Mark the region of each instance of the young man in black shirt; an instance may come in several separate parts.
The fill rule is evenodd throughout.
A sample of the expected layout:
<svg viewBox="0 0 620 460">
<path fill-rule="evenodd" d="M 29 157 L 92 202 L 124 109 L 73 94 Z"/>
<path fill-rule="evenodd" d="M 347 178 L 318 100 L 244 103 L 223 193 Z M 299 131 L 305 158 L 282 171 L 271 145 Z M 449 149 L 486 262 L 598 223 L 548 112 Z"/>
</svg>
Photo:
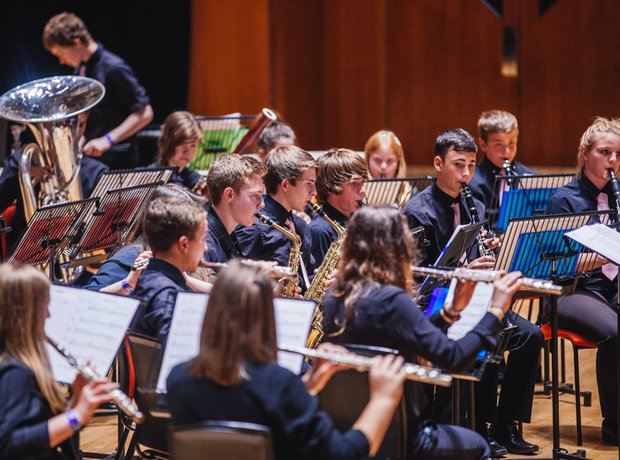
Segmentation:
<svg viewBox="0 0 620 460">
<path fill-rule="evenodd" d="M 113 169 L 135 168 L 138 161 L 138 152 L 131 144 L 132 136 L 153 120 L 153 112 L 148 95 L 137 79 L 131 67 L 121 58 L 105 49 L 101 43 L 95 41 L 81 19 L 73 13 L 63 12 L 52 17 L 46 24 L 43 34 L 44 47 L 58 59 L 61 64 L 72 67 L 75 74 L 96 79 L 105 85 L 106 93 L 102 101 L 90 110 L 87 128 L 84 137 L 85 143 L 83 147 L 84 154 L 98 159 Z"/>
<path fill-rule="evenodd" d="M 523 441 L 518 422 L 530 422 L 536 373 L 543 337 L 539 328 L 510 310 L 506 316 L 512 323 L 517 325 L 517 331 L 512 334 L 507 346 L 509 354 L 498 403 L 497 396 L 498 372 L 497 365 L 488 365 L 482 379 L 475 387 L 477 429 L 489 442 L 492 457 L 497 457 L 509 452 L 519 454 L 530 454 L 538 451 L 538 446 Z M 471 135 L 462 129 L 451 129 L 440 134 L 436 141 L 434 164 L 437 174 L 437 181 L 408 202 L 403 209 L 411 227 L 423 225 L 429 243 L 424 252 L 424 263 L 432 264 L 446 245 L 457 224 L 471 224 L 471 217 L 461 193 L 461 184 L 469 184 L 474 173 L 477 147 Z M 480 257 L 469 263 L 468 268 L 493 268 L 494 260 L 487 256 Z M 484 204 L 474 199 L 479 216 L 484 216 Z M 495 237 L 489 244 L 492 248 L 500 243 Z M 475 257 L 470 250 L 469 258 Z"/>
</svg>

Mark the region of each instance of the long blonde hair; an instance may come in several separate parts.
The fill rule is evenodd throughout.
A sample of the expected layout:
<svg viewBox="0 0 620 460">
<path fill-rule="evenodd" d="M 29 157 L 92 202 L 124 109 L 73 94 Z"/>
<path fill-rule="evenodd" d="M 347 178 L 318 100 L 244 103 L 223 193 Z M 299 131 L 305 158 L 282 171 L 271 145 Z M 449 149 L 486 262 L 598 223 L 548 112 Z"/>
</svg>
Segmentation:
<svg viewBox="0 0 620 460">
<path fill-rule="evenodd" d="M 39 389 L 50 405 L 53 412 L 60 413 L 66 409 L 66 398 L 59 384 L 54 380 L 46 348 L 46 338 L 44 330 L 44 323 L 47 316 L 47 305 L 49 301 L 49 282 L 43 273 L 31 266 L 10 263 L 0 264 L 0 362 L 12 357 L 20 361 L 34 373 Z"/>
</svg>

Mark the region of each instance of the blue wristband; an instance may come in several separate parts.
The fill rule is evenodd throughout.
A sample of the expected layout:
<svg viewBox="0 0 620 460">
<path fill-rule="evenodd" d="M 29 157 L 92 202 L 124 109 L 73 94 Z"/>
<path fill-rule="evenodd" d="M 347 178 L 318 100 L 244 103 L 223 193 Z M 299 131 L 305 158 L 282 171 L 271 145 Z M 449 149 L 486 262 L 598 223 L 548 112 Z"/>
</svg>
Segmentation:
<svg viewBox="0 0 620 460">
<path fill-rule="evenodd" d="M 82 426 L 74 411 L 71 409 L 69 409 L 65 412 L 65 416 L 71 428 L 74 433 L 79 431 L 80 430 Z"/>
<path fill-rule="evenodd" d="M 134 292 L 134 288 L 129 284 L 126 278 L 121 280 L 121 287 L 130 294 L 131 294 Z"/>
<path fill-rule="evenodd" d="M 104 137 L 109 142 L 112 147 L 113 145 L 114 147 L 115 143 L 113 139 L 110 134 L 111 133 L 106 133 Z"/>
</svg>

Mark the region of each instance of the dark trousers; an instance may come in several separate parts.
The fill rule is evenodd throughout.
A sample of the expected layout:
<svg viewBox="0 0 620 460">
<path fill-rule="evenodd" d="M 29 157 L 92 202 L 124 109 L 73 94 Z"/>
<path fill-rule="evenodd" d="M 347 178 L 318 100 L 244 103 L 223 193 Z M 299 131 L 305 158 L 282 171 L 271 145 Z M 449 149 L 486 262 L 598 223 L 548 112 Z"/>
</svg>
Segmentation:
<svg viewBox="0 0 620 460">
<path fill-rule="evenodd" d="M 499 400 L 497 402 L 498 370 L 498 365 L 488 365 L 480 382 L 475 385 L 476 411 L 477 422 L 513 421 L 530 422 L 534 389 L 540 354 L 544 338 L 538 327 L 510 310 L 507 316 L 517 328 L 512 334 L 507 345 L 508 355 Z"/>
<path fill-rule="evenodd" d="M 572 331 L 598 344 L 596 363 L 597 382 L 602 415 L 609 423 L 617 424 L 617 343 L 618 339 L 617 316 L 613 306 L 596 294 L 584 291 L 579 291 L 572 295 L 561 297 L 558 301 L 558 327 Z"/>
<path fill-rule="evenodd" d="M 413 458 L 425 459 L 448 460 L 474 460 L 487 459 L 490 453 L 488 444 L 484 438 L 475 432 L 464 428 L 455 426 L 438 424 L 429 424 L 419 430 L 413 441 L 412 449 L 410 453 Z"/>
</svg>

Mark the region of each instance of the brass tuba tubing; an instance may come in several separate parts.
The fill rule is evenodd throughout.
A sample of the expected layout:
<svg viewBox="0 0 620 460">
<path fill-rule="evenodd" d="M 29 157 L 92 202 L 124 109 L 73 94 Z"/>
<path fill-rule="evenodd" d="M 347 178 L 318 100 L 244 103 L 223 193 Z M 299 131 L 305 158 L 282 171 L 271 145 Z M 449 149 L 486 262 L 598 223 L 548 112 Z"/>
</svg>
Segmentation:
<svg viewBox="0 0 620 460">
<path fill-rule="evenodd" d="M 123 392 L 119 389 L 114 389 L 109 394 L 119 409 L 137 423 L 142 423 L 145 418 L 143 413 L 138 408 L 134 402 Z M 50 345 L 59 352 L 63 358 L 65 358 L 70 365 L 77 370 L 84 379 L 88 382 L 100 377 L 98 373 L 91 367 L 85 364 L 80 364 L 75 357 L 68 352 L 65 348 L 52 339 L 48 337 L 47 340 Z"/>
<path fill-rule="evenodd" d="M 278 349 L 282 351 L 289 352 L 302 355 L 307 357 L 327 360 L 335 364 L 347 365 L 359 371 L 368 371 L 376 361 L 377 357 L 367 357 L 356 354 L 342 354 L 320 350 L 284 344 L 279 344 Z M 439 369 L 420 365 L 412 363 L 405 363 L 402 368 L 406 376 L 406 379 L 439 386 L 450 387 L 452 380 L 452 376 L 444 373 Z"/>
<path fill-rule="evenodd" d="M 449 270 L 426 267 L 413 266 L 411 267 L 413 275 L 430 276 L 431 278 L 450 279 L 457 278 L 455 279 L 487 283 L 491 283 L 499 271 L 487 270 L 461 269 L 458 272 L 454 270 Z M 533 278 L 523 277 L 519 279 L 522 283 L 522 289 L 544 294 L 555 295 L 561 295 L 563 292 L 563 288 L 547 280 Z"/>
</svg>

